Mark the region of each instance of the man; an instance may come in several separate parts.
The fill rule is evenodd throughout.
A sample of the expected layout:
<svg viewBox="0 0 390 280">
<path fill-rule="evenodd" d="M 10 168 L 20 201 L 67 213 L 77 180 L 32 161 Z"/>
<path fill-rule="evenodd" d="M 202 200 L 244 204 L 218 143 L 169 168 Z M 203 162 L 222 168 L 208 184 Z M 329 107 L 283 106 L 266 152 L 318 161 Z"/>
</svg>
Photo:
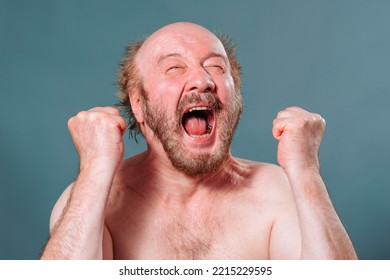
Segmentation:
<svg viewBox="0 0 390 280">
<path fill-rule="evenodd" d="M 279 141 L 277 158 L 281 167 L 232 157 L 230 153 L 230 144 L 241 113 L 240 70 L 232 48 L 227 42 L 223 44 L 213 33 L 193 23 L 173 23 L 155 32 L 142 43 L 135 44 L 129 48 L 121 66 L 120 79 L 122 105 L 129 105 L 130 127 L 134 133 L 141 132 L 147 143 L 147 151 L 123 161 L 123 147 L 122 136 L 126 128 L 126 122 L 114 107 L 98 107 L 78 114 L 69 120 L 68 126 L 80 158 L 80 172 L 76 181 L 67 188 L 54 207 L 51 219 L 51 235 L 41 259 L 300 259 L 356 259 L 356 253 L 333 207 L 319 173 L 318 150 L 326 123 L 320 116 L 296 107 L 288 108 L 279 113 L 273 124 L 273 135 Z"/>
</svg>

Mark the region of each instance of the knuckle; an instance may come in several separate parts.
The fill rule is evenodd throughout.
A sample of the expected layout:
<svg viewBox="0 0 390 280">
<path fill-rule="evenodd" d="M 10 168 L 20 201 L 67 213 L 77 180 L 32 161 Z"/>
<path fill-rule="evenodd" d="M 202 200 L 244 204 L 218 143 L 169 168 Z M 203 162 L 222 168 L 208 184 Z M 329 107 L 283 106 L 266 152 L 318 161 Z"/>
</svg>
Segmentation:
<svg viewBox="0 0 390 280">
<path fill-rule="evenodd" d="M 321 118 L 321 120 L 323 127 L 326 127 L 326 120 L 323 118 Z"/>
<path fill-rule="evenodd" d="M 98 123 L 104 120 L 105 116 L 104 115 L 106 114 L 96 111 L 80 111 L 74 118 L 74 119 L 79 121 L 79 123 Z"/>
<path fill-rule="evenodd" d="M 113 114 L 120 115 L 120 110 L 118 108 L 114 107 L 109 107 L 113 113 Z"/>
<path fill-rule="evenodd" d="M 326 126 L 326 122 L 324 118 L 319 114 L 313 114 L 313 120 L 317 123 L 322 127 L 325 127 Z"/>
<path fill-rule="evenodd" d="M 68 120 L 67 124 L 68 128 L 72 128 L 74 124 L 75 118 L 76 117 L 72 117 Z"/>
<path fill-rule="evenodd" d="M 297 110 L 301 111 L 302 109 L 300 107 L 296 106 L 291 106 L 286 109 L 294 110 Z"/>
<path fill-rule="evenodd" d="M 99 106 L 96 106 L 92 108 L 87 111 L 98 111 L 102 110 L 103 107 Z"/>
<path fill-rule="evenodd" d="M 320 114 L 314 113 L 313 114 L 313 118 L 317 121 L 322 119 L 322 116 Z"/>
<path fill-rule="evenodd" d="M 308 122 L 308 119 L 304 117 L 296 117 L 294 123 L 298 124 L 297 125 L 297 126 L 302 127 L 306 126 Z"/>
<path fill-rule="evenodd" d="M 287 115 L 287 111 L 285 110 L 281 110 L 283 111 L 278 112 L 277 116 L 277 120 L 279 118 L 282 118 L 286 116 Z"/>
<path fill-rule="evenodd" d="M 81 111 L 79 112 L 78 112 L 76 116 L 75 117 L 75 118 L 84 119 L 86 117 L 87 113 L 86 111 Z"/>
</svg>

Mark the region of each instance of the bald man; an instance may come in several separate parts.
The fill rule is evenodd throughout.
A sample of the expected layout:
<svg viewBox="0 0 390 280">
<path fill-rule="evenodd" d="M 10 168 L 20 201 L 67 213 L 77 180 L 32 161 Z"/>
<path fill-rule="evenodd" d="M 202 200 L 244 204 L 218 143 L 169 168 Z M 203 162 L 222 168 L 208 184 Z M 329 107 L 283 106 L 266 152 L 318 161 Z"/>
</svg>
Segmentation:
<svg viewBox="0 0 390 280">
<path fill-rule="evenodd" d="M 99 107 L 81 112 L 69 120 L 68 126 L 80 158 L 80 171 L 78 177 L 63 193 L 53 209 L 50 222 L 50 237 L 41 259 L 355 259 L 356 255 L 350 240 L 331 202 L 319 171 L 318 151 L 325 127 L 322 117 L 297 107 L 288 108 L 280 112 L 273 123 L 273 136 L 279 141 L 277 155 L 279 166 L 237 158 L 230 154 L 231 141 L 242 111 L 240 67 L 234 53 L 234 46 L 225 38 L 219 38 L 203 27 L 190 23 L 174 23 L 159 29 L 145 40 L 129 46 L 122 62 L 119 80 L 121 104 L 127 113 L 131 135 L 142 134 L 147 144 L 147 151 L 130 158 L 123 160 L 124 144 L 122 138 L 128 124 L 115 107 Z"/>
</svg>

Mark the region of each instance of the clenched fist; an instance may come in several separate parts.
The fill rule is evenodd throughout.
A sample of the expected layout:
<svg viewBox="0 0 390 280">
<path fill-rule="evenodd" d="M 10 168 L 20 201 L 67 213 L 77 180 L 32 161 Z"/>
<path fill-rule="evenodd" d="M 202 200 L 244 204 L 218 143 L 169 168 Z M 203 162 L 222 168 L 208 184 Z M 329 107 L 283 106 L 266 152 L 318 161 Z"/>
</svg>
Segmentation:
<svg viewBox="0 0 390 280">
<path fill-rule="evenodd" d="M 319 166 L 318 153 L 320 145 L 325 128 L 325 121 L 320 115 L 308 112 L 298 107 L 290 107 L 278 113 L 277 117 L 273 122 L 273 128 L 272 132 L 274 137 L 279 141 L 278 147 L 277 158 L 280 165 L 287 173 L 291 172 L 311 169 L 319 172 Z"/>
<path fill-rule="evenodd" d="M 68 127 L 75 145 L 80 157 L 80 170 L 82 170 L 86 167 L 97 165 L 102 165 L 113 171 L 117 168 L 123 158 L 124 148 L 122 137 L 126 129 L 126 121 L 120 116 L 120 112 L 116 108 L 110 107 L 96 107 L 87 111 L 82 111 L 68 121 Z"/>
</svg>

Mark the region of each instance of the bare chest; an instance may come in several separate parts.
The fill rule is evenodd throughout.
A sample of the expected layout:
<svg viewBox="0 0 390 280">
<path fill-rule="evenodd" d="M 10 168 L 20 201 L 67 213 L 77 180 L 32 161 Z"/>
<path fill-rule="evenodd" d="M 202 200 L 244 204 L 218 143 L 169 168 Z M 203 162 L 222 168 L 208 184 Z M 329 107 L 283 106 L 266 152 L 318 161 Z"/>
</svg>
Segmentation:
<svg viewBox="0 0 390 280">
<path fill-rule="evenodd" d="M 214 213 L 203 211 L 196 213 L 180 213 L 180 211 L 138 211 L 134 214 L 123 212 L 107 221 L 113 241 L 114 258 L 119 259 L 264 259 L 268 258 L 268 243 L 271 226 L 266 217 L 262 218 L 258 216 L 256 221 L 250 212 L 230 209 L 231 211 L 214 211 Z"/>
</svg>

